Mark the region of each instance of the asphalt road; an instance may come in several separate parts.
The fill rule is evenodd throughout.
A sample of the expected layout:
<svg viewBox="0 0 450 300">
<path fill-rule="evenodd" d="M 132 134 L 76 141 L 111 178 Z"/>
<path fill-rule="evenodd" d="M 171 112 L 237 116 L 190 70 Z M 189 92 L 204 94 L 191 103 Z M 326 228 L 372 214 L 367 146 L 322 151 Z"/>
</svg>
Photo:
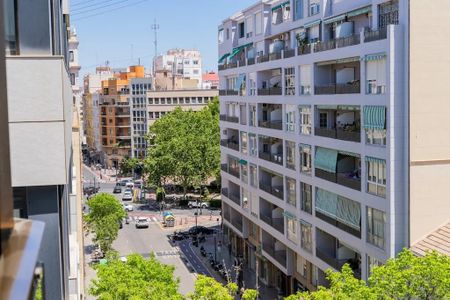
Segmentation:
<svg viewBox="0 0 450 300">
<path fill-rule="evenodd" d="M 193 291 L 196 277 L 196 273 L 203 274 L 211 276 L 208 270 L 202 263 L 199 257 L 192 251 L 190 241 L 184 241 L 179 244 L 179 247 L 170 243 L 167 235 L 171 234 L 172 230 L 168 229 L 164 229 L 160 227 L 161 214 L 158 210 L 147 205 L 132 204 L 135 211 L 128 213 L 131 218 L 129 225 L 124 223 L 117 239 L 113 244 L 113 248 L 118 251 L 121 256 L 126 256 L 133 253 L 137 253 L 147 257 L 152 253 L 163 263 L 175 266 L 175 276 L 180 279 L 180 293 L 185 294 Z M 99 182 L 95 175 L 89 169 L 84 167 L 84 187 L 96 185 L 100 187 L 99 192 L 106 192 L 112 194 L 115 182 L 109 183 Z M 149 228 L 145 228 L 137 229 L 133 219 L 138 216 L 145 216 L 149 218 L 150 222 Z M 174 214 L 193 214 L 195 210 L 177 209 L 173 209 Z M 91 269 L 87 273 L 86 284 L 90 281 L 95 274 Z M 121 203 L 122 194 L 113 194 Z M 213 211 L 213 221 L 217 216 L 219 211 Z"/>
</svg>

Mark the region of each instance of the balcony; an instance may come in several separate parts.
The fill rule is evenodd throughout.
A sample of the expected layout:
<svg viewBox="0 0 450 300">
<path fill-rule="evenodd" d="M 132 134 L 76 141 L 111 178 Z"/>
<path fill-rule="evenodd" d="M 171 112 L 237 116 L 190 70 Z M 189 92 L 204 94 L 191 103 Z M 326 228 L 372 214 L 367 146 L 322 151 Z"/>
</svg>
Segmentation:
<svg viewBox="0 0 450 300">
<path fill-rule="evenodd" d="M 314 51 L 315 53 L 318 52 L 326 51 L 337 48 L 336 47 L 336 40 L 331 40 L 327 41 L 320 41 L 314 44 Z"/>
<path fill-rule="evenodd" d="M 361 278 L 361 268 L 360 263 L 361 257 L 359 253 L 348 247 L 340 243 L 340 241 L 333 236 L 317 228 L 316 233 L 316 256 L 323 261 L 329 265 L 333 268 L 339 271 L 342 269 L 343 265 L 347 263 L 352 269 L 356 278 Z"/>
<path fill-rule="evenodd" d="M 336 46 L 339 48 L 347 47 L 349 46 L 356 45 L 360 44 L 360 36 L 359 34 L 355 34 L 350 36 L 337 39 L 336 40 Z"/>
<path fill-rule="evenodd" d="M 286 268 L 287 266 L 287 247 L 282 243 L 270 235 L 270 234 L 263 230 L 262 233 L 262 250 L 271 257 L 275 260 L 281 265 Z"/>
<path fill-rule="evenodd" d="M 289 50 L 285 50 L 284 53 L 284 58 L 290 58 L 295 56 L 295 49 L 287 49 Z"/>
<path fill-rule="evenodd" d="M 269 54 L 269 60 L 271 61 L 278 60 L 282 58 L 281 51 L 280 52 L 276 52 L 272 53 Z"/>
<path fill-rule="evenodd" d="M 355 82 L 344 84 L 331 84 L 319 85 L 315 85 L 315 94 L 318 95 L 339 94 L 356 94 L 360 93 L 360 82 L 358 81 L 353 81 Z"/>
<path fill-rule="evenodd" d="M 230 116 L 223 114 L 220 115 L 220 120 L 223 121 L 225 121 L 233 123 L 239 123 L 239 118 L 235 116 Z"/>
<path fill-rule="evenodd" d="M 269 54 L 263 54 L 265 55 L 261 55 L 257 57 L 257 63 L 261 63 L 268 62 L 269 60 Z"/>
<path fill-rule="evenodd" d="M 234 167 L 230 166 L 227 164 L 221 164 L 221 170 L 228 173 L 233 176 L 239 178 L 240 178 L 240 174 L 239 167 Z"/>
<path fill-rule="evenodd" d="M 359 143 L 361 138 L 360 125 L 360 106 L 320 106 L 315 106 L 320 120 L 316 121 L 319 126 L 315 127 L 315 135 L 330 138 Z"/>
<path fill-rule="evenodd" d="M 387 37 L 387 32 L 386 28 L 382 29 L 381 29 L 373 31 L 365 31 L 364 34 L 364 41 L 365 43 L 379 40 L 386 39 Z"/>
<path fill-rule="evenodd" d="M 224 139 L 220 141 L 221 146 L 226 147 L 232 149 L 236 151 L 239 151 L 239 142 L 232 139 Z"/>
<path fill-rule="evenodd" d="M 222 96 L 237 96 L 239 95 L 239 91 L 234 90 L 230 89 L 221 89 L 223 90 L 219 90 L 219 95 Z"/>
<path fill-rule="evenodd" d="M 258 89 L 258 96 L 263 96 L 278 95 L 282 95 L 282 88 L 280 87 L 271 87 L 269 88 L 262 88 Z"/>
<path fill-rule="evenodd" d="M 277 197 L 282 200 L 284 199 L 283 186 L 272 186 L 266 182 L 262 181 L 260 181 L 259 186 L 260 189 L 268 193 L 273 195 L 273 196 Z"/>
<path fill-rule="evenodd" d="M 282 130 L 282 122 L 281 120 L 267 121 L 261 120 L 258 122 L 258 126 L 264 128 L 274 129 L 278 130 Z"/>
<path fill-rule="evenodd" d="M 297 49 L 298 56 L 299 55 L 303 55 L 310 54 L 311 52 L 311 48 L 312 48 L 311 44 L 306 44 L 308 45 L 299 46 Z"/>
<path fill-rule="evenodd" d="M 360 191 L 361 189 L 361 179 L 359 178 L 355 175 L 351 173 L 333 173 L 329 172 L 316 168 L 315 171 L 315 176 L 322 179 L 348 187 L 352 189 Z"/>
<path fill-rule="evenodd" d="M 222 195 L 223 195 L 231 200 L 235 203 L 240 206 L 240 199 L 239 186 L 237 186 L 237 191 L 235 188 L 233 192 L 231 186 L 229 190 L 229 188 L 222 188 Z M 230 183 L 231 185 L 231 182 Z"/>
<path fill-rule="evenodd" d="M 259 152 L 259 158 L 264 160 L 268 161 L 281 165 L 283 165 L 283 153 L 273 154 L 266 152 Z"/>
<path fill-rule="evenodd" d="M 247 65 L 254 65 L 256 61 L 255 58 L 248 58 L 247 61 Z"/>
</svg>

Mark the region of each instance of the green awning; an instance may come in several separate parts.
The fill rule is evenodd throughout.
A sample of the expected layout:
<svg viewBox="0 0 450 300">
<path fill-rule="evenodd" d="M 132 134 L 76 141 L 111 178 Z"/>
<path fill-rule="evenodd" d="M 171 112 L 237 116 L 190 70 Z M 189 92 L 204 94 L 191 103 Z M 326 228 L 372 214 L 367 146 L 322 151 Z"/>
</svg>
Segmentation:
<svg viewBox="0 0 450 300">
<path fill-rule="evenodd" d="M 284 214 L 282 215 L 290 219 L 297 220 L 297 217 L 296 216 L 292 214 L 287 211 L 285 211 L 281 214 Z"/>
<path fill-rule="evenodd" d="M 337 110 L 338 106 L 336 105 L 317 105 L 317 109 L 330 110 Z"/>
<path fill-rule="evenodd" d="M 252 44 L 254 43 L 250 43 L 234 48 L 230 56 L 229 55 L 229 59 L 231 59 L 237 55 L 241 50 L 254 45 Z"/>
<path fill-rule="evenodd" d="M 335 16 L 328 19 L 324 20 L 324 24 L 328 24 L 340 21 L 345 19 L 346 15 L 344 14 L 336 16 Z"/>
<path fill-rule="evenodd" d="M 240 158 L 239 163 L 243 165 L 247 165 L 248 162 L 245 160 L 241 159 Z"/>
<path fill-rule="evenodd" d="M 338 154 L 350 156 L 358 158 L 360 158 L 360 155 L 355 153 L 344 151 L 340 150 L 339 149 Z"/>
<path fill-rule="evenodd" d="M 334 64 L 343 63 L 347 63 L 351 62 L 360 61 L 360 57 L 350 57 L 346 58 L 338 59 L 334 60 L 330 60 L 318 62 L 316 64 L 317 66 L 321 66 Z"/>
<path fill-rule="evenodd" d="M 367 162 L 371 162 L 383 164 L 386 164 L 386 160 L 372 157 L 366 156 L 365 159 Z"/>
<path fill-rule="evenodd" d="M 369 129 L 386 129 L 386 107 L 384 106 L 364 106 L 363 110 L 363 114 L 364 122 L 363 121 L 364 128 Z"/>
<path fill-rule="evenodd" d="M 319 147 L 316 148 L 314 163 L 315 168 L 316 168 L 332 173 L 336 173 L 336 169 L 337 159 L 338 152 L 335 150 Z"/>
<path fill-rule="evenodd" d="M 361 58 L 361 60 L 366 61 L 371 61 L 384 59 L 386 57 L 386 53 L 379 53 L 375 54 L 370 54 L 365 56 Z"/>
<path fill-rule="evenodd" d="M 371 6 L 367 6 L 362 8 L 361 8 L 347 13 L 347 17 L 352 17 L 371 12 Z"/>
<path fill-rule="evenodd" d="M 343 111 L 358 111 L 360 110 L 360 106 L 356 105 L 339 105 L 337 109 Z"/>
<path fill-rule="evenodd" d="M 218 61 L 219 64 L 223 62 L 229 55 L 230 57 L 230 53 L 227 53 L 223 55 Z"/>
<path fill-rule="evenodd" d="M 272 11 L 274 11 L 283 7 L 284 6 L 286 6 L 290 4 L 290 3 L 291 2 L 287 1 L 274 7 L 272 7 Z"/>
<path fill-rule="evenodd" d="M 307 28 L 314 27 L 312 26 L 319 25 L 321 22 L 320 18 L 319 20 L 317 20 L 304 24 L 304 25 L 305 30 Z"/>
</svg>

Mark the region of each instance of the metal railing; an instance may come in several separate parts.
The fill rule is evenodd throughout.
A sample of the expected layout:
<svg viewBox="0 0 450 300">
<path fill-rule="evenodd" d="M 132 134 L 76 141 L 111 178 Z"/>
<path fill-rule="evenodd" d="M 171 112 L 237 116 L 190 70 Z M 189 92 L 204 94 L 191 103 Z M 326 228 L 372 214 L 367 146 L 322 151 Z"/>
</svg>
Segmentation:
<svg viewBox="0 0 450 300">
<path fill-rule="evenodd" d="M 387 32 L 386 28 L 382 29 L 381 29 L 373 31 L 365 31 L 364 34 L 364 42 L 370 42 L 385 39 L 387 38 Z"/>
<path fill-rule="evenodd" d="M 280 154 L 273 154 L 266 152 L 259 152 L 259 158 L 268 161 L 281 165 L 283 165 L 283 157 L 282 153 Z"/>
<path fill-rule="evenodd" d="M 278 95 L 282 95 L 282 88 L 280 87 L 273 87 L 269 88 L 264 88 L 258 89 L 258 96 Z"/>
<path fill-rule="evenodd" d="M 281 50 L 280 52 L 276 52 L 272 53 L 269 54 L 269 60 L 271 61 L 281 59 Z"/>
<path fill-rule="evenodd" d="M 289 50 L 284 50 L 284 58 L 290 58 L 295 56 L 295 49 L 287 49 Z"/>
<path fill-rule="evenodd" d="M 228 139 L 224 139 L 220 141 L 221 146 L 227 147 L 234 150 L 239 151 L 239 142 L 234 140 Z"/>
<path fill-rule="evenodd" d="M 284 192 L 283 186 L 278 187 L 274 187 L 270 185 L 272 184 L 268 184 L 262 181 L 260 181 L 259 184 L 259 188 L 264 191 L 277 197 L 282 200 L 284 200 Z"/>
<path fill-rule="evenodd" d="M 257 63 L 263 63 L 269 61 L 269 55 L 267 54 L 263 55 L 261 55 L 257 57 Z"/>
<path fill-rule="evenodd" d="M 284 234 L 284 218 L 274 218 L 270 216 L 268 216 L 264 214 L 260 211 L 260 219 L 266 223 L 274 228 L 281 233 Z"/>
<path fill-rule="evenodd" d="M 347 37 L 341 38 L 336 39 L 336 46 L 339 48 L 360 44 L 360 36 L 359 34 L 355 34 Z"/>
<path fill-rule="evenodd" d="M 229 116 L 222 114 L 223 115 L 219 115 L 221 116 L 219 117 L 221 121 L 225 121 L 235 123 L 239 123 L 239 118 L 234 116 Z"/>
<path fill-rule="evenodd" d="M 315 131 L 314 132 L 316 136 L 320 136 L 347 141 L 358 142 L 360 142 L 360 137 L 361 135 L 359 130 L 355 131 L 346 130 L 329 128 L 315 127 Z"/>
<path fill-rule="evenodd" d="M 255 58 L 248 58 L 247 61 L 247 65 L 254 65 L 255 63 Z"/>
<path fill-rule="evenodd" d="M 263 250 L 272 257 L 283 266 L 286 267 L 286 250 L 275 250 L 274 246 L 271 246 L 273 245 L 267 243 L 263 243 Z"/>
<path fill-rule="evenodd" d="M 309 45 L 299 46 L 297 49 L 298 56 L 299 55 L 303 55 L 312 53 L 311 52 L 311 44 L 307 44 Z"/>
<path fill-rule="evenodd" d="M 327 252 L 320 249 L 316 247 L 316 256 L 338 271 L 340 271 L 345 263 L 349 263 L 349 259 L 338 259 L 328 254 L 327 253 Z M 362 269 L 358 268 L 356 269 L 352 269 L 354 273 L 355 277 L 360 278 L 361 276 L 361 270 Z"/>
<path fill-rule="evenodd" d="M 355 82 L 351 84 L 333 84 L 319 85 L 315 85 L 314 89 L 314 93 L 317 95 L 336 94 L 351 94 L 360 93 L 360 84 L 359 82 Z"/>
<path fill-rule="evenodd" d="M 219 96 L 236 96 L 240 95 L 240 92 L 235 90 L 225 89 L 221 89 L 223 90 L 219 90 Z"/>
<path fill-rule="evenodd" d="M 336 47 L 336 40 L 331 40 L 327 41 L 320 41 L 314 44 L 314 52 L 320 52 L 335 49 Z"/>
<path fill-rule="evenodd" d="M 258 122 L 258 126 L 260 127 L 273 129 L 282 130 L 282 120 L 267 121 L 261 120 Z"/>
<path fill-rule="evenodd" d="M 344 186 L 348 187 L 355 190 L 361 191 L 361 179 L 359 178 L 353 178 L 348 176 L 348 175 L 341 173 L 337 173 L 337 183 Z"/>
</svg>

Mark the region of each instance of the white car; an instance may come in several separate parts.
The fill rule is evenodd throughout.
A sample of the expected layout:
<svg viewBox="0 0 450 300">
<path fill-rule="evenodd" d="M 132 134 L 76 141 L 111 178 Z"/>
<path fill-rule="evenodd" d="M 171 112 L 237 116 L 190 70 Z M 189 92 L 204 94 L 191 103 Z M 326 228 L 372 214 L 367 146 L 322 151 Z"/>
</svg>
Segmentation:
<svg viewBox="0 0 450 300">
<path fill-rule="evenodd" d="M 122 200 L 125 201 L 131 201 L 133 198 L 133 196 L 131 192 L 125 192 L 123 196 L 122 195 Z"/>
<path fill-rule="evenodd" d="M 197 208 L 197 204 L 198 206 L 198 208 L 203 208 L 201 209 L 209 208 L 209 204 L 208 202 L 194 201 L 189 201 L 188 203 L 188 207 L 191 208 Z"/>
<path fill-rule="evenodd" d="M 148 228 L 149 226 L 149 222 L 148 218 L 144 217 L 138 217 L 138 219 L 137 219 L 135 224 L 136 228 Z"/>
<path fill-rule="evenodd" d="M 126 212 L 127 211 L 133 211 L 133 206 L 130 204 L 124 204 L 123 206 Z"/>
<path fill-rule="evenodd" d="M 125 186 L 128 188 L 134 188 L 134 183 L 130 181 L 131 182 L 126 182 Z"/>
</svg>

